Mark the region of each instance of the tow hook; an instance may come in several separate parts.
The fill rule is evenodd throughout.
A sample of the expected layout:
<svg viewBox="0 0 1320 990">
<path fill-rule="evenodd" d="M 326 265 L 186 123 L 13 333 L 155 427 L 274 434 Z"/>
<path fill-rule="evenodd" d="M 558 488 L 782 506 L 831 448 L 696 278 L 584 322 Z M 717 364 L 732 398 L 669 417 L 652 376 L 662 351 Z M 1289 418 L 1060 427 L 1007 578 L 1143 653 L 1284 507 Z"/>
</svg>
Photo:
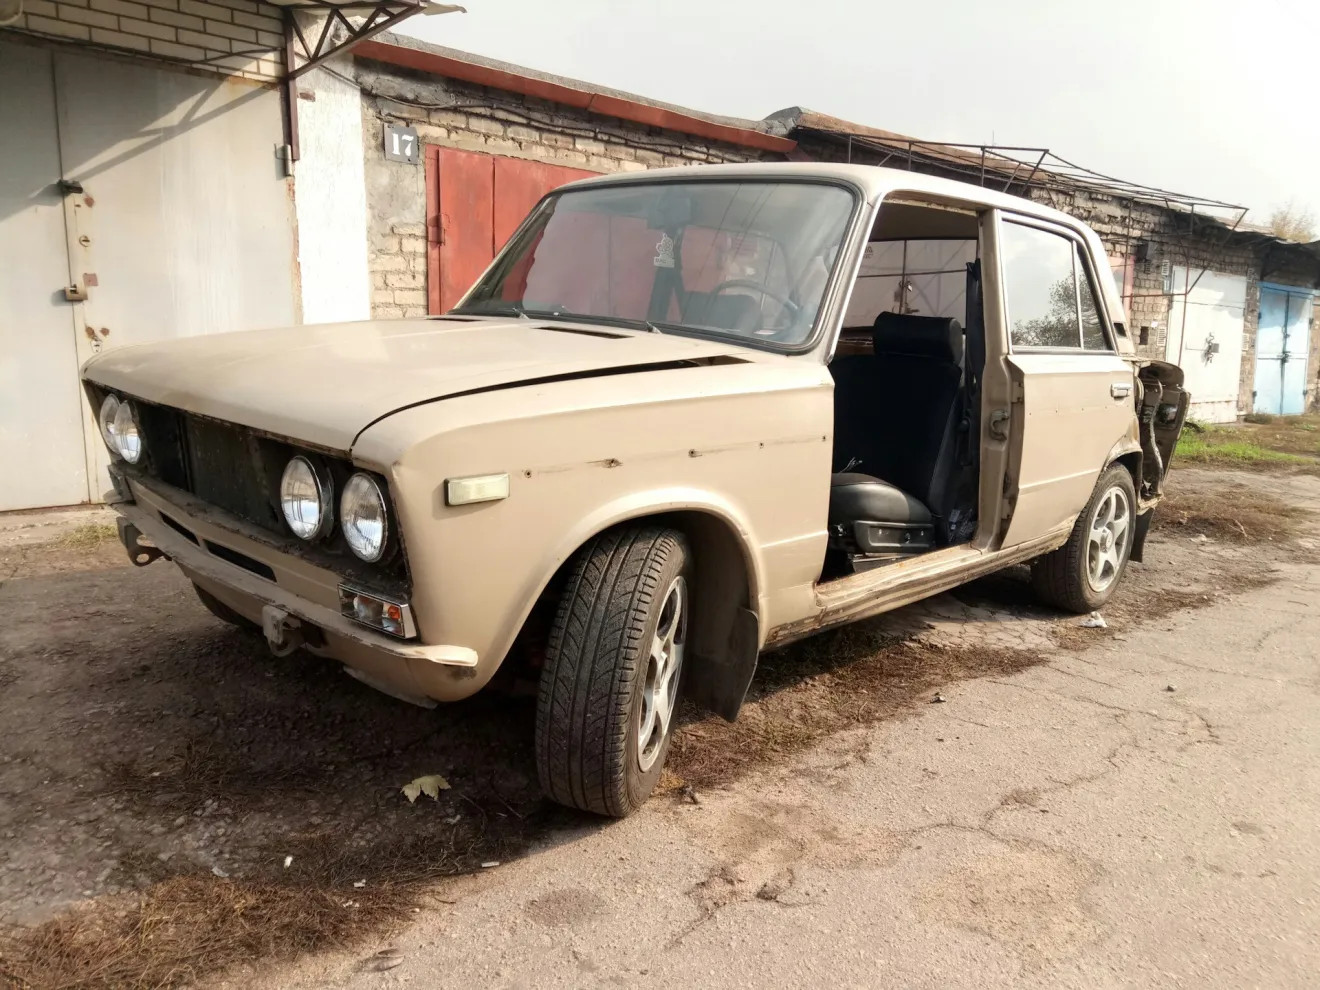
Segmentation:
<svg viewBox="0 0 1320 990">
<path fill-rule="evenodd" d="M 142 534 L 138 528 L 122 516 L 117 521 L 117 528 L 119 537 L 126 550 L 131 561 L 136 566 L 145 567 L 155 560 L 166 556 L 159 548 L 141 543 Z"/>
<path fill-rule="evenodd" d="M 263 631 L 269 648 L 273 655 L 282 658 L 290 655 L 303 645 L 304 639 L 301 621 L 283 610 L 271 605 L 264 605 L 262 611 L 262 621 Z"/>
</svg>

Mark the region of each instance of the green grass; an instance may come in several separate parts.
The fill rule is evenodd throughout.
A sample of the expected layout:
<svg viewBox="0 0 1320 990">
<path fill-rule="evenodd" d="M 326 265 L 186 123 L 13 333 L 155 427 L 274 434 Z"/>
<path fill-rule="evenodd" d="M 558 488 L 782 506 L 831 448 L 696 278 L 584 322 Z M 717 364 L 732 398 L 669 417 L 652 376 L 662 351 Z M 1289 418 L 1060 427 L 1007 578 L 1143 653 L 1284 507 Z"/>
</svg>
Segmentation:
<svg viewBox="0 0 1320 990">
<path fill-rule="evenodd" d="M 1235 431 L 1202 425 L 1199 430 L 1185 430 L 1179 440 L 1176 450 L 1176 459 L 1184 463 L 1216 464 L 1228 466 L 1315 465 L 1315 460 L 1306 457 L 1269 449 L 1247 440 L 1239 439 L 1240 435 Z"/>
</svg>

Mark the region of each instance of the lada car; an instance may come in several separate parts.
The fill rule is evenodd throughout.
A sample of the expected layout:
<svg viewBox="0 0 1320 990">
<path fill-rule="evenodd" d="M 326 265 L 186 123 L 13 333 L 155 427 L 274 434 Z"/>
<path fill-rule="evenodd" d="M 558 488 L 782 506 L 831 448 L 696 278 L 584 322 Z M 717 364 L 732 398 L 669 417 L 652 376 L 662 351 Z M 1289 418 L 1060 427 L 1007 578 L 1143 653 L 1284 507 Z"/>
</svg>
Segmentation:
<svg viewBox="0 0 1320 990">
<path fill-rule="evenodd" d="M 1141 550 L 1189 402 L 1178 367 L 1137 357 L 1101 240 L 1079 220 L 1022 198 L 911 172 L 853 165 L 767 163 L 636 172 L 575 182 L 544 197 L 460 303 L 446 315 L 200 336 L 107 351 L 85 365 L 85 386 L 108 448 L 122 537 L 134 560 L 172 559 L 216 616 L 261 630 L 277 655 L 300 647 L 338 662 L 363 681 L 408 701 L 451 702 L 473 695 L 511 664 L 540 671 L 534 746 L 541 785 L 556 802 L 622 817 L 646 801 L 664 766 L 680 699 L 735 719 L 763 651 L 912 602 L 1009 566 L 1030 561 L 1034 588 L 1049 605 L 1080 614 L 1103 606 Z"/>
</svg>

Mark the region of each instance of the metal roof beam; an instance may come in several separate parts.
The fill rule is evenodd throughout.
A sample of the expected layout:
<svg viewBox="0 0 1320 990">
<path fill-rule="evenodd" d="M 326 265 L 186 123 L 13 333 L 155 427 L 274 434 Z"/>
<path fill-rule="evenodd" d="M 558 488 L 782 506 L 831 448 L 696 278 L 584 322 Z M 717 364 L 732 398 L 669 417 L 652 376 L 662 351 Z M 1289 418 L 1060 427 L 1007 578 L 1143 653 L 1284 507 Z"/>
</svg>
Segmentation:
<svg viewBox="0 0 1320 990">
<path fill-rule="evenodd" d="M 265 0 L 283 11 L 286 26 L 286 79 L 293 79 L 333 57 L 346 52 L 417 13 L 436 14 L 466 11 L 459 5 L 433 3 L 428 0 L 348 0 L 344 3 L 333 0 Z M 308 37 L 315 34 L 314 44 Z"/>
</svg>

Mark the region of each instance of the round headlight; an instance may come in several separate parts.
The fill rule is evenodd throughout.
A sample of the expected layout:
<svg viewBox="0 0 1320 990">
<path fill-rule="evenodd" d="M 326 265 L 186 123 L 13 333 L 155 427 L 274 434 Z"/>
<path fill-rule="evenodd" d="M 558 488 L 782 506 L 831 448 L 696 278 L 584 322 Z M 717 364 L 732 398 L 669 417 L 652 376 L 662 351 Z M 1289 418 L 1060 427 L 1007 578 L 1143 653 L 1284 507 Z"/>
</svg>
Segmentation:
<svg viewBox="0 0 1320 990">
<path fill-rule="evenodd" d="M 112 431 L 115 448 L 122 457 L 130 464 L 138 463 L 143 453 L 144 446 L 132 405 L 127 400 L 119 403 L 114 419 Z"/>
<path fill-rule="evenodd" d="M 358 473 L 353 475 L 345 485 L 340 504 L 341 527 L 346 540 L 353 552 L 364 561 L 374 562 L 380 559 L 385 550 L 388 532 L 387 514 L 385 498 L 376 482 L 366 474 Z"/>
<path fill-rule="evenodd" d="M 118 398 L 110 393 L 102 402 L 98 416 L 98 423 L 103 440 L 113 453 L 118 453 L 118 448 L 114 436 L 114 426 L 116 415 L 120 406 Z"/>
<path fill-rule="evenodd" d="M 283 473 L 280 490 L 281 506 L 285 520 L 294 534 L 305 540 L 315 539 L 325 532 L 331 520 L 332 506 L 332 492 L 329 482 L 320 475 L 306 457 L 299 455 L 289 461 Z"/>
</svg>

